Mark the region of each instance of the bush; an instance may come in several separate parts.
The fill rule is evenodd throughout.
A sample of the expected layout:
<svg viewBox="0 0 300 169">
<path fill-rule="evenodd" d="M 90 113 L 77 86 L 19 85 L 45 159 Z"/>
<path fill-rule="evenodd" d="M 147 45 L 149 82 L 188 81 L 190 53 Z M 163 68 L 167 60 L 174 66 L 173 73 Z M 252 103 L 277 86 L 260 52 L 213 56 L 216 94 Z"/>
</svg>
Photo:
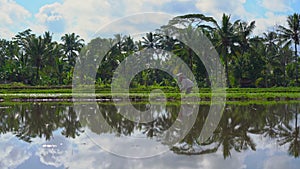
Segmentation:
<svg viewBox="0 0 300 169">
<path fill-rule="evenodd" d="M 11 86 L 16 86 L 20 87 L 27 86 L 21 82 L 13 82 L 12 81 Z"/>
<path fill-rule="evenodd" d="M 259 88 L 261 87 L 265 87 L 264 84 L 264 78 L 260 77 L 255 81 L 255 86 Z"/>
<path fill-rule="evenodd" d="M 297 87 L 297 85 L 296 80 L 290 80 L 287 86 L 290 87 Z"/>
</svg>

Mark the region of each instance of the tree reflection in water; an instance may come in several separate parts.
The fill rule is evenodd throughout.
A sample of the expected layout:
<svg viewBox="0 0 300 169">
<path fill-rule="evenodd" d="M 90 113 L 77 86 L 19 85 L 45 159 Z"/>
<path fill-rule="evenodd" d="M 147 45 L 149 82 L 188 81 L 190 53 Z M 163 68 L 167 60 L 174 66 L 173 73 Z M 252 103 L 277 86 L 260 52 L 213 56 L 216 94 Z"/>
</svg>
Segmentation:
<svg viewBox="0 0 300 169">
<path fill-rule="evenodd" d="M 73 105 L 59 104 L 36 103 L 32 104 L 19 104 L 7 106 L 0 109 L 0 135 L 11 131 L 17 137 L 27 142 L 31 142 L 32 138 L 39 137 L 47 140 L 51 139 L 53 132 L 59 129 L 64 136 L 74 138 L 84 132 L 85 127 L 89 128 L 92 132 L 99 134 L 108 133 L 115 133 L 116 138 L 122 135 L 130 136 L 138 132 L 149 138 L 155 138 L 163 143 L 162 133 L 167 133 L 172 124 L 181 120 L 184 115 L 188 118 L 189 111 L 184 109 L 180 112 L 180 105 L 172 104 L 163 107 L 159 105 L 154 105 L 154 111 L 151 111 L 149 115 L 155 117 L 154 121 L 147 123 L 134 122 L 122 116 L 121 111 L 128 115 L 126 104 L 117 110 L 113 104 L 98 104 L 101 114 L 110 126 L 107 126 L 101 123 L 100 116 L 91 115 L 87 113 L 81 113 L 75 112 Z M 209 139 L 204 142 L 199 142 L 199 137 L 209 111 L 210 105 L 200 105 L 199 112 L 195 124 L 185 137 L 179 142 L 170 146 L 170 150 L 178 154 L 195 155 L 213 153 L 218 150 L 222 150 L 224 158 L 230 157 L 232 151 L 241 152 L 247 150 L 256 150 L 256 144 L 251 136 L 256 135 L 260 135 L 277 141 L 280 146 L 288 145 L 288 154 L 295 157 L 299 157 L 300 149 L 300 138 L 298 121 L 298 117 L 300 103 L 290 103 L 288 104 L 272 104 L 268 105 L 260 104 L 253 104 L 243 105 L 231 104 L 227 105 L 220 122 L 217 128 Z M 142 110 L 146 109 L 145 104 L 135 104 L 136 108 Z M 87 103 L 86 108 L 92 109 Z"/>
<path fill-rule="evenodd" d="M 48 104 L 34 103 L 32 104 L 19 104 L 8 106 L 4 109 L 0 109 L 0 134 L 3 134 L 7 132 L 11 132 L 15 134 L 20 139 L 27 142 L 31 142 L 31 139 L 37 137 L 44 138 L 47 140 L 51 139 L 52 135 L 55 130 L 62 129 L 62 134 L 66 137 L 70 137 L 74 138 L 79 135 L 80 132 L 83 132 L 80 125 L 79 120 L 76 115 L 71 106 L 67 106 L 63 104 Z"/>
<path fill-rule="evenodd" d="M 289 121 L 285 121 L 280 125 L 278 127 L 278 133 L 279 141 L 278 139 L 279 145 L 282 145 L 289 144 L 289 146 L 288 150 L 289 154 L 295 157 L 299 157 L 300 149 L 300 139 L 298 121 L 298 116 L 299 110 L 298 105 L 290 105 L 289 107 L 290 112 L 288 113 L 292 115 L 294 114 L 294 120 L 293 118 L 294 124 L 294 125 L 290 122 Z"/>
</svg>

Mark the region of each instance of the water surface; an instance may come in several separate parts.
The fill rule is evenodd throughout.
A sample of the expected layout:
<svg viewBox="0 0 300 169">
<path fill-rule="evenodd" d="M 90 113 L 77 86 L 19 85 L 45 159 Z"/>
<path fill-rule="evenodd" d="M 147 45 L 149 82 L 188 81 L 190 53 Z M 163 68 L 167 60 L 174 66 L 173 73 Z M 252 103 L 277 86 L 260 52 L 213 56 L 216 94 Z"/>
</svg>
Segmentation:
<svg viewBox="0 0 300 169">
<path fill-rule="evenodd" d="M 180 104 L 169 104 L 165 106 L 159 104 L 153 105 L 149 114 L 154 120 L 147 123 L 134 122 L 130 119 L 125 118 L 123 114 L 130 114 L 125 104 L 120 105 L 116 108 L 113 104 L 103 103 L 98 104 L 99 111 L 94 111 L 95 107 L 89 104 L 83 104 L 81 110 L 68 103 L 36 103 L 0 104 L 0 169 L 12 168 L 23 169 L 33 168 L 46 169 L 65 168 L 74 169 L 91 168 L 89 169 L 108 168 L 197 168 L 214 169 L 225 168 L 274 169 L 278 168 L 297 169 L 300 165 L 299 152 L 300 154 L 299 113 L 300 103 L 279 102 L 266 104 L 230 104 L 226 105 L 221 121 L 211 137 L 203 143 L 198 139 L 209 111 L 210 105 L 199 105 L 198 115 L 192 128 L 182 140 L 171 145 L 166 143 L 166 139 L 173 139 L 173 135 L 182 132 L 182 128 L 175 131 L 170 129 L 173 124 L 182 122 L 182 126 L 187 125 L 182 118 L 191 118 L 188 111 L 180 111 Z M 149 109 L 149 104 L 135 103 L 135 109 L 144 110 Z"/>
</svg>

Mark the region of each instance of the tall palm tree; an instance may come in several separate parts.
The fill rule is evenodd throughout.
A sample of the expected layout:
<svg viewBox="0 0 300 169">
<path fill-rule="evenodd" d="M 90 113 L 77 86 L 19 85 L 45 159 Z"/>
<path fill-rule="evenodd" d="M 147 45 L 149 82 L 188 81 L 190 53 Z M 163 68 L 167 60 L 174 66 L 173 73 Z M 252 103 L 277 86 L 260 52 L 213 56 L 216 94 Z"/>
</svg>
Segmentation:
<svg viewBox="0 0 300 169">
<path fill-rule="evenodd" d="M 296 13 L 292 14 L 294 15 L 289 15 L 287 19 L 288 27 L 281 26 L 278 26 L 278 30 L 280 34 L 280 37 L 287 43 L 291 45 L 293 41 L 294 47 L 294 51 L 296 66 L 296 81 L 297 85 L 299 84 L 298 77 L 298 55 L 297 46 L 299 45 L 300 33 L 300 14 Z"/>
<path fill-rule="evenodd" d="M 0 64 L 1 66 L 4 65 L 6 59 L 6 55 L 5 51 L 7 43 L 8 42 L 4 39 L 0 39 Z"/>
<path fill-rule="evenodd" d="M 284 45 L 280 48 L 279 52 L 280 58 L 280 64 L 279 66 L 282 72 L 283 76 L 283 81 L 282 85 L 286 87 L 287 83 L 287 77 L 286 79 L 287 73 L 286 68 L 289 63 L 293 61 L 293 56 L 292 58 L 293 52 L 288 45 Z"/>
<path fill-rule="evenodd" d="M 250 47 L 250 40 L 251 40 L 250 36 L 253 31 L 254 31 L 255 27 L 255 21 L 253 21 L 248 24 L 247 22 L 241 22 L 237 23 L 236 27 L 238 35 L 238 42 L 241 47 L 241 54 L 243 57 L 243 55 Z"/>
<path fill-rule="evenodd" d="M 249 79 L 249 75 L 243 75 L 250 69 L 246 66 L 249 66 L 249 63 L 250 59 L 248 59 L 249 55 L 244 55 L 249 51 L 250 53 L 251 47 L 252 49 L 251 44 L 252 39 L 250 36 L 253 31 L 255 28 L 255 21 L 253 21 L 248 24 L 247 22 L 239 22 L 234 26 L 236 26 L 235 30 L 237 34 L 237 41 L 239 48 L 240 46 L 239 52 L 236 53 L 237 59 L 236 57 L 236 62 L 235 66 L 239 67 L 238 68 L 235 74 L 235 75 L 238 74 L 238 77 L 237 77 L 240 82 L 240 85 L 244 85 L 241 82 L 242 79 L 245 78 Z"/>
<path fill-rule="evenodd" d="M 264 53 L 263 57 L 266 64 L 265 65 L 264 76 L 265 74 L 265 86 L 268 87 L 269 87 L 270 84 L 268 82 L 274 69 L 274 65 L 276 64 L 277 60 L 276 60 L 278 56 L 277 56 L 279 49 L 279 47 L 276 42 L 278 38 L 279 35 L 275 32 L 271 31 L 272 32 L 263 33 L 263 43 L 265 47 Z"/>
<path fill-rule="evenodd" d="M 150 32 L 145 34 L 147 35 L 146 36 L 142 38 L 141 44 L 143 49 L 147 49 L 145 51 L 147 55 L 146 62 L 148 64 L 150 64 L 150 60 L 155 61 L 155 57 L 157 57 L 156 61 L 157 60 L 158 60 L 160 56 L 160 53 L 155 49 L 160 49 L 161 47 L 160 43 L 161 37 L 159 34 Z M 155 77 L 159 76 L 158 75 L 156 70 L 151 70 L 147 69 L 143 77 L 145 79 L 144 83 L 147 87 L 151 80 L 152 81 L 149 77 L 154 74 Z M 157 81 L 156 77 L 153 81 Z"/>
<path fill-rule="evenodd" d="M 65 34 L 65 35 L 61 37 L 61 39 L 63 42 L 63 47 L 65 54 L 66 55 L 70 66 L 74 66 L 75 64 L 75 60 L 79 53 L 81 49 L 84 45 L 84 40 L 79 37 L 81 36 L 74 34 L 76 33 L 72 33 L 70 34 Z"/>
<path fill-rule="evenodd" d="M 44 59 L 47 52 L 47 49 L 46 44 L 44 40 L 41 36 L 35 37 L 37 36 L 32 35 L 25 40 L 27 41 L 23 44 L 25 45 L 24 47 L 26 54 L 30 59 L 36 69 L 36 74 L 35 80 L 37 84 L 38 82 L 40 77 L 39 74 L 41 67 L 42 69 L 42 65 L 43 59 Z"/>
<path fill-rule="evenodd" d="M 230 22 L 230 15 L 223 14 L 221 24 L 219 24 L 215 21 L 216 22 L 213 22 L 216 28 L 217 38 L 218 38 L 216 41 L 216 48 L 219 49 L 221 55 L 223 59 L 225 66 L 225 72 L 227 80 L 227 86 L 230 87 L 231 87 L 229 79 L 228 67 L 228 63 L 230 59 L 230 54 L 234 53 L 234 43 L 238 41 L 238 37 L 235 32 L 235 25 L 239 23 L 239 20 L 238 20 L 233 23 Z"/>
<path fill-rule="evenodd" d="M 159 35 L 159 34 L 154 33 L 150 32 L 145 34 L 147 35 L 146 36 L 141 38 L 143 39 L 142 41 L 142 47 L 150 49 L 150 48 L 152 49 L 156 49 L 160 47 L 159 42 L 161 38 Z"/>
<path fill-rule="evenodd" d="M 40 70 L 46 65 L 54 67 L 55 65 L 55 59 L 57 52 L 55 52 L 56 47 L 56 43 L 52 42 L 52 36 L 49 32 L 45 32 L 43 36 L 38 36 L 38 37 L 34 34 L 27 34 L 26 37 L 19 37 L 23 40 L 21 44 L 26 56 L 28 57 L 28 59 L 35 69 L 35 83 L 39 83 L 40 75 Z"/>
<path fill-rule="evenodd" d="M 17 43 L 19 46 L 20 47 L 19 52 L 19 61 L 21 62 L 23 70 L 27 65 L 28 67 L 29 61 L 28 55 L 25 54 L 25 48 L 27 41 L 30 36 L 34 36 L 33 35 L 30 29 L 28 29 L 22 32 L 19 32 L 14 38 L 13 36 L 13 41 Z"/>
</svg>

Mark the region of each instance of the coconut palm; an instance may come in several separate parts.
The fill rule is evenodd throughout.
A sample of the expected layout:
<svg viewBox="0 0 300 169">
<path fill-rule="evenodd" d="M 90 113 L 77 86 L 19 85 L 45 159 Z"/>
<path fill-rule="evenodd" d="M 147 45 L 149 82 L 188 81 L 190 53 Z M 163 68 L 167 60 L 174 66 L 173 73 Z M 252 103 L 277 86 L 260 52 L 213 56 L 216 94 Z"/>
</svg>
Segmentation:
<svg viewBox="0 0 300 169">
<path fill-rule="evenodd" d="M 287 73 L 286 69 L 287 65 L 293 61 L 293 56 L 292 58 L 293 52 L 288 45 L 284 45 L 280 48 L 279 53 L 280 57 L 279 60 L 280 64 L 279 66 L 283 75 L 283 82 L 281 84 L 284 86 L 288 85 L 287 84 Z"/>
<path fill-rule="evenodd" d="M 161 49 L 161 47 L 160 43 L 161 37 L 159 34 L 150 32 L 145 34 L 147 35 L 146 36 L 141 38 L 143 39 L 141 42 L 142 48 L 145 49 L 145 54 L 147 55 L 145 63 L 150 65 L 150 61 L 154 62 L 154 61 L 158 61 L 161 53 L 159 52 L 161 51 L 156 49 Z M 159 76 L 158 75 L 156 70 L 149 70 L 149 69 L 144 71 L 145 73 L 146 74 L 142 75 L 145 80 L 144 79 L 144 83 L 147 87 L 150 83 L 150 81 L 152 81 L 149 77 L 154 74 L 155 77 Z M 156 78 L 152 80 L 157 82 L 157 80 Z M 157 63 L 159 63 L 160 62 L 155 62 Z M 155 58 L 156 56 L 156 60 Z"/>
<path fill-rule="evenodd" d="M 160 43 L 161 37 L 159 34 L 150 32 L 145 34 L 147 35 L 146 36 L 141 38 L 143 39 L 142 42 L 142 47 L 146 49 L 160 49 L 161 47 Z M 158 56 L 157 52 L 156 55 Z M 156 52 L 156 50 L 153 51 Z"/>
<path fill-rule="evenodd" d="M 43 59 L 44 59 L 47 52 L 47 48 L 44 39 L 40 36 L 37 37 L 32 35 L 26 39 L 26 41 L 24 44 L 24 48 L 27 54 L 34 66 L 36 71 L 35 78 L 36 83 L 38 83 L 40 77 L 39 74 L 41 67 L 42 69 L 42 65 Z"/>
<path fill-rule="evenodd" d="M 255 27 L 255 21 L 253 21 L 248 24 L 247 22 L 238 22 L 236 26 L 237 32 L 239 36 L 238 37 L 239 41 L 238 42 L 241 48 L 241 54 L 243 57 L 243 55 L 250 47 L 250 40 L 251 40 L 250 36 L 253 31 L 254 31 Z"/>
<path fill-rule="evenodd" d="M 277 44 L 278 35 L 276 32 L 270 31 L 271 32 L 263 33 L 263 43 L 265 47 L 263 58 L 266 64 L 265 65 L 264 76 L 265 74 L 265 86 L 268 87 L 270 86 L 268 85 L 273 85 L 268 82 L 273 73 L 274 65 L 277 64 L 277 55 L 279 50 L 279 46 Z"/>
<path fill-rule="evenodd" d="M 77 56 L 78 56 L 81 49 L 84 45 L 84 40 L 79 37 L 81 36 L 74 34 L 76 33 L 72 33 L 70 34 L 65 34 L 65 35 L 61 37 L 61 39 L 63 42 L 63 48 L 69 64 L 69 66 L 74 66 L 75 64 L 75 60 Z"/>
<path fill-rule="evenodd" d="M 28 65 L 29 63 L 28 55 L 25 54 L 25 48 L 24 50 L 25 44 L 27 40 L 30 36 L 34 36 L 33 35 L 30 29 L 28 29 L 22 32 L 19 32 L 14 38 L 13 36 L 13 41 L 17 43 L 19 46 L 20 47 L 19 51 L 20 59 L 19 57 L 20 63 L 21 61 L 23 65 Z"/>
<path fill-rule="evenodd" d="M 235 32 L 235 25 L 237 25 L 240 21 L 238 20 L 233 23 L 230 22 L 230 15 L 223 14 L 221 22 L 221 24 L 219 24 L 215 21 L 216 22 L 213 22 L 216 28 L 217 39 L 216 40 L 216 47 L 219 51 L 225 65 L 225 72 L 227 80 L 227 86 L 230 87 L 231 87 L 229 79 L 229 73 L 228 62 L 230 61 L 230 57 L 232 53 L 233 55 L 235 48 L 234 50 L 235 46 L 234 47 L 235 42 L 238 42 L 238 37 L 236 33 Z"/>
<path fill-rule="evenodd" d="M 57 52 L 55 52 L 57 47 L 56 43 L 52 42 L 52 35 L 48 32 L 44 32 L 46 33 L 42 36 L 37 36 L 34 34 L 29 34 L 25 37 L 21 37 L 22 41 L 21 44 L 25 54 L 29 61 L 35 69 L 35 83 L 39 83 L 41 69 L 47 65 L 51 67 L 51 66 L 55 67 L 55 58 L 54 58 Z"/>
<path fill-rule="evenodd" d="M 285 27 L 281 25 L 277 27 L 280 34 L 280 38 L 285 41 L 286 41 L 286 43 L 290 45 L 293 43 L 294 45 L 294 51 L 296 66 L 296 81 L 297 85 L 299 84 L 298 77 L 298 55 L 297 46 L 299 45 L 300 29 L 300 14 L 296 13 L 292 14 L 294 15 L 289 15 L 287 19 L 288 27 Z"/>
<path fill-rule="evenodd" d="M 237 79 L 240 83 L 240 85 L 243 85 L 241 81 L 249 79 L 250 77 L 248 73 L 251 66 L 250 61 L 251 54 L 249 53 L 253 50 L 252 49 L 251 45 L 252 37 L 250 37 L 251 34 L 255 28 L 255 21 L 253 21 L 248 24 L 247 22 L 237 22 L 235 30 L 237 34 L 237 43 L 240 48 L 239 50 L 235 52 L 236 58 L 233 64 L 235 68 L 234 69 L 234 74 Z"/>
</svg>

